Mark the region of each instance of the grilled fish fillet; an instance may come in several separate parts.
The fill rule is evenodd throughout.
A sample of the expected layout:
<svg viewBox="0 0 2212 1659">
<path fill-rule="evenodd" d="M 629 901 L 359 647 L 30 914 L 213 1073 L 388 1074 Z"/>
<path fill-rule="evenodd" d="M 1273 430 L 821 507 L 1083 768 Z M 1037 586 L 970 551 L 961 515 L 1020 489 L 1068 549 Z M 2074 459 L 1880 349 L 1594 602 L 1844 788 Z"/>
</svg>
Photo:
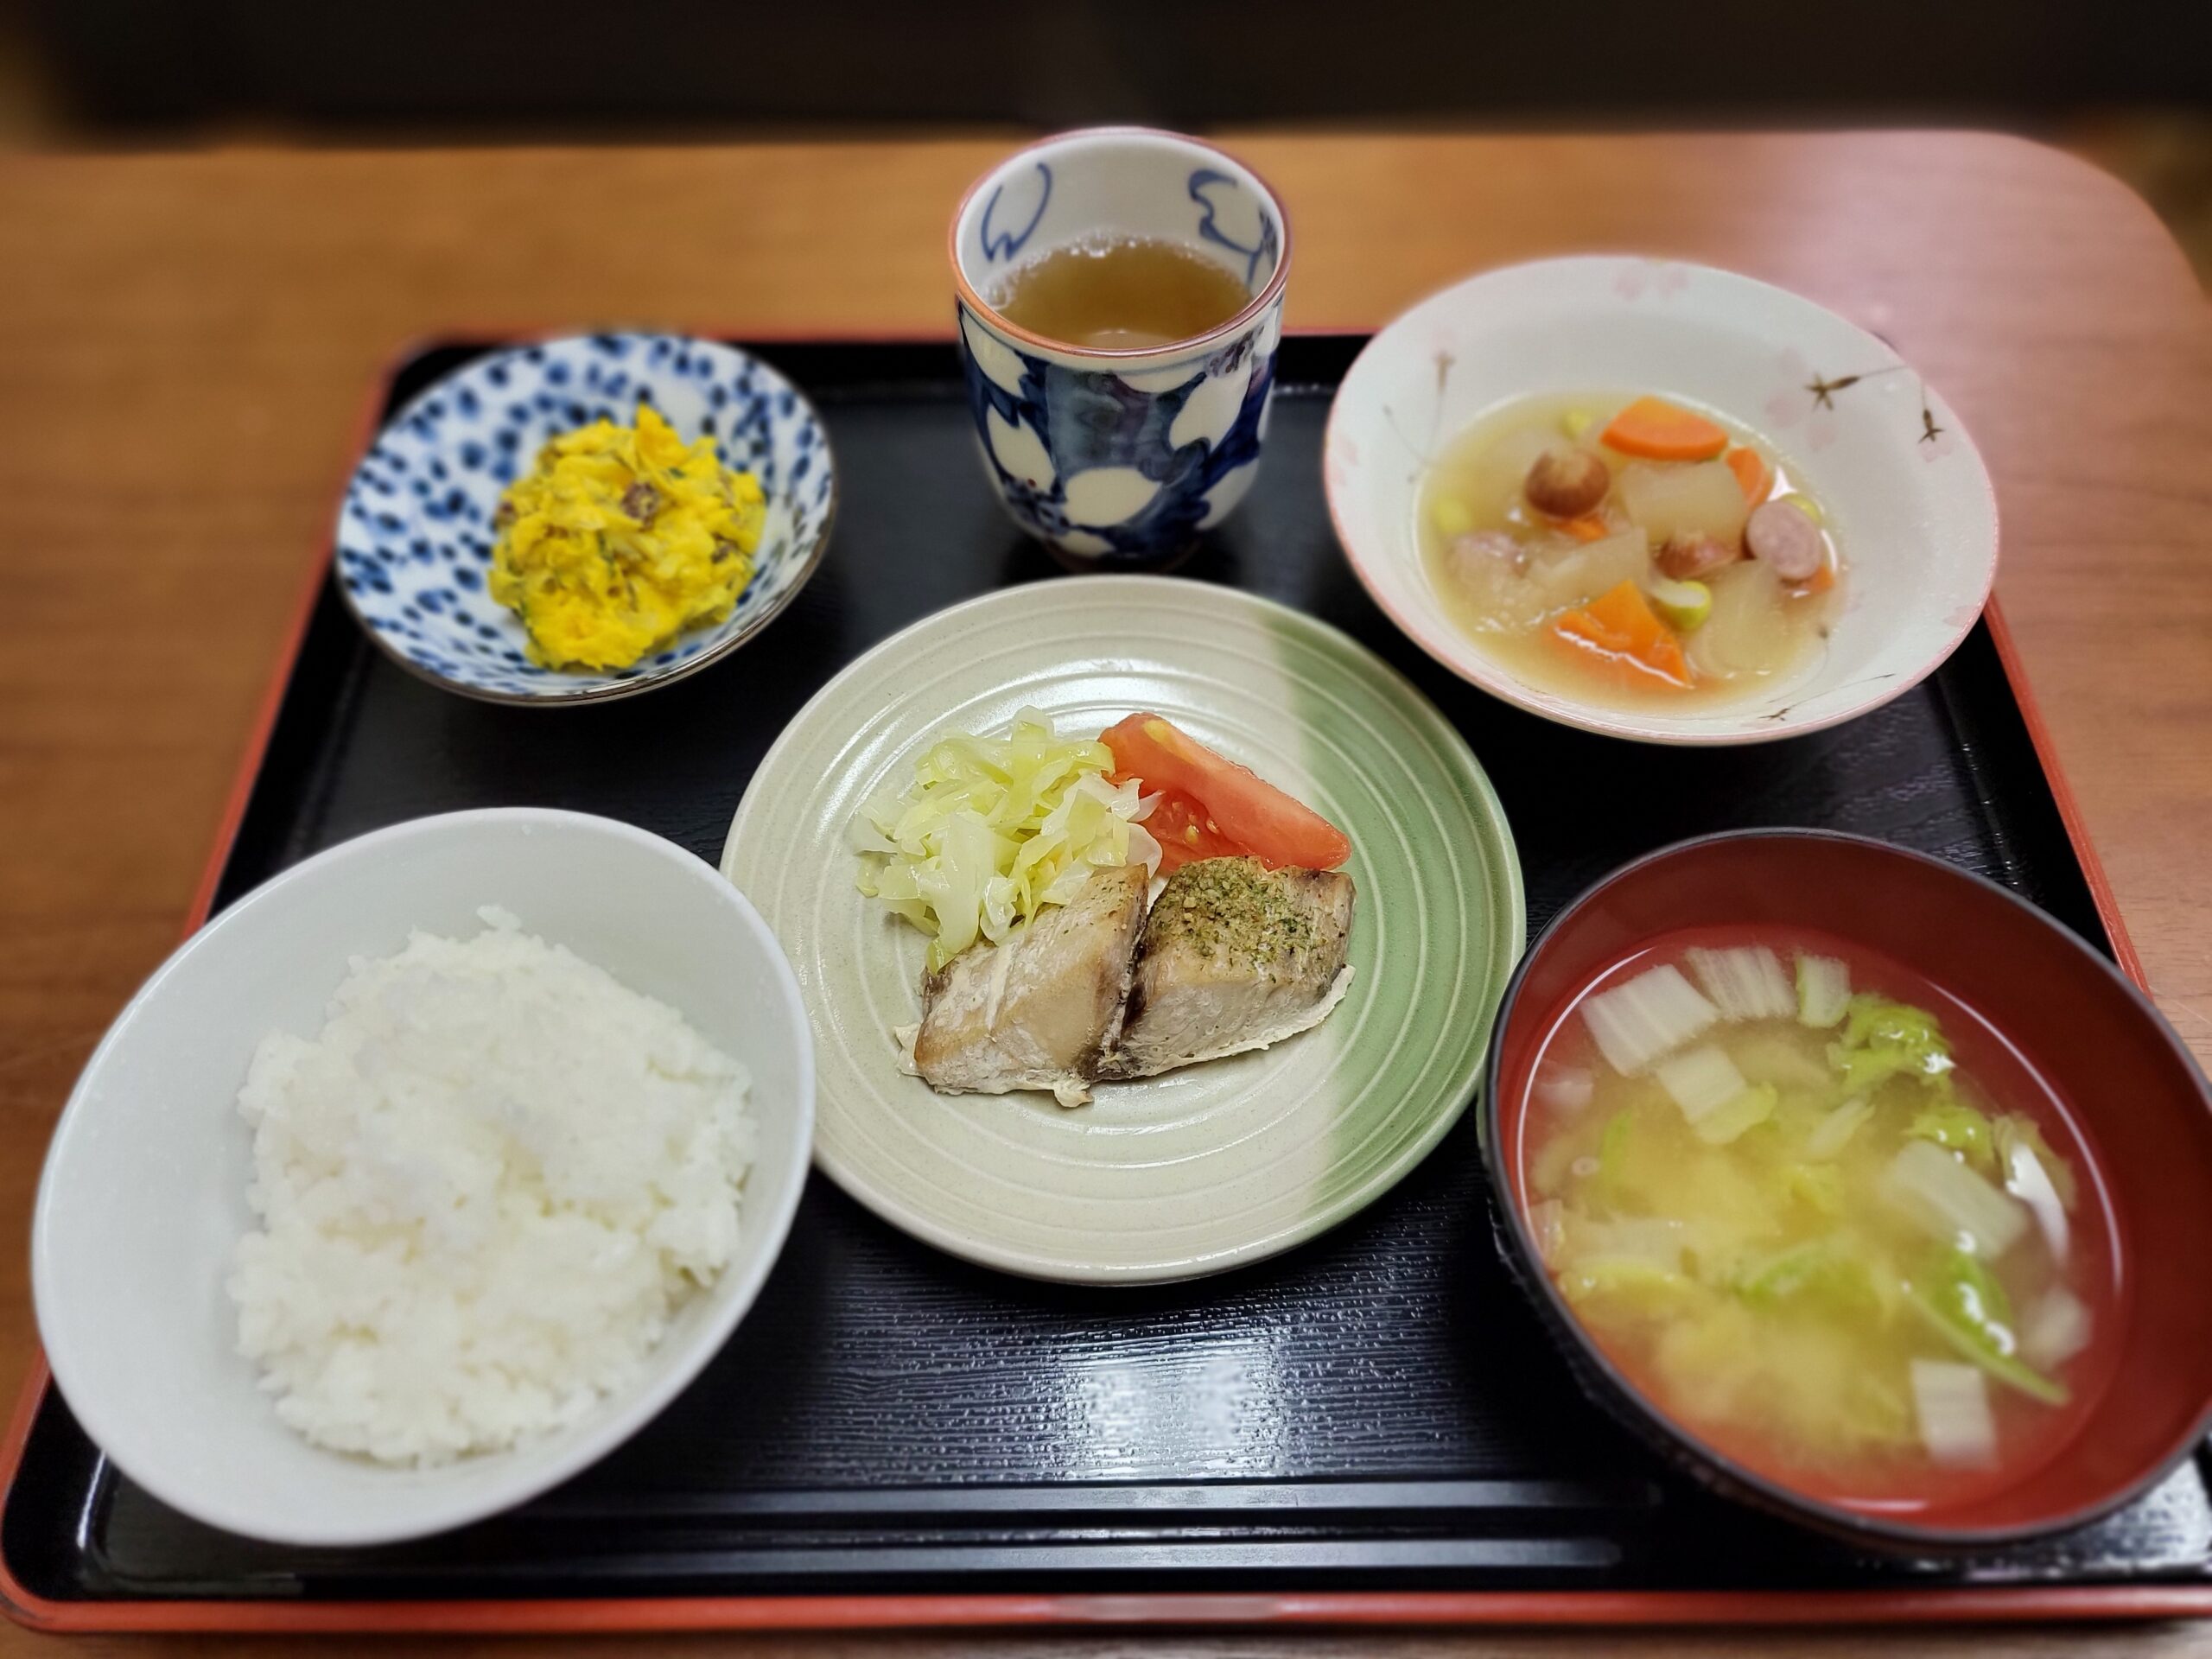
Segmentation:
<svg viewBox="0 0 2212 1659">
<path fill-rule="evenodd" d="M 923 982 L 924 1016 L 912 1047 L 912 1067 L 933 1088 L 947 1093 L 1052 1090 L 1064 1106 L 1085 1103 L 1102 1053 L 1118 1029 L 1149 882 L 1144 866 L 1099 871 L 1065 906 L 1046 908 L 999 944 L 974 944 Z"/>
<path fill-rule="evenodd" d="M 1249 858 L 1223 858 L 1186 863 L 1169 879 L 1144 926 L 1121 1029 L 1096 1075 L 1105 1078 L 1138 1077 L 1267 1046 L 1321 1023 L 1347 989 L 1351 971 L 1345 958 L 1356 900 L 1353 881 L 1345 874 L 1298 868 L 1270 869 Z"/>
</svg>

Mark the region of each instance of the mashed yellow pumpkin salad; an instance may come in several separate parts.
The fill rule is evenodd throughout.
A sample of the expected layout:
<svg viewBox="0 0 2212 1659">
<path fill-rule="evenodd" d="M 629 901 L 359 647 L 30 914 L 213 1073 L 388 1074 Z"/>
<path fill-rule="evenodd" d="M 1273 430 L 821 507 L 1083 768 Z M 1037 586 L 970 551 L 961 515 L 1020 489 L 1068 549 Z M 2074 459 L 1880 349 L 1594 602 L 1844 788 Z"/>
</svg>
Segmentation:
<svg viewBox="0 0 2212 1659">
<path fill-rule="evenodd" d="M 765 518 L 765 498 L 756 477 L 724 467 L 710 436 L 686 445 L 652 405 L 640 404 L 633 428 L 604 420 L 551 439 L 531 469 L 505 492 L 495 520 L 499 533 L 488 584 L 493 598 L 519 613 L 535 658 L 550 666 L 610 671 L 632 665 L 690 626 L 726 618 L 750 579 Z"/>
</svg>

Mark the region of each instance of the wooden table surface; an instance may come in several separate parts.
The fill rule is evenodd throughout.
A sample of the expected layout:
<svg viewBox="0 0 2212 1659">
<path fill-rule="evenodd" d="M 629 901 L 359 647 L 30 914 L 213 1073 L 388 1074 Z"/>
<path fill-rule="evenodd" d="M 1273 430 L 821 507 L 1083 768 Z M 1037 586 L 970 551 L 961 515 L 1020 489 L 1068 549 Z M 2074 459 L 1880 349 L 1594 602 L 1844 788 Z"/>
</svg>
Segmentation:
<svg viewBox="0 0 2212 1659">
<path fill-rule="evenodd" d="M 178 156 L 0 158 L 0 1389 L 10 1393 L 34 1348 L 23 1229 L 48 1128 L 103 1027 L 176 939 L 309 559 L 321 555 L 377 372 L 411 340 L 445 331 L 630 322 L 729 333 L 950 333 L 943 228 L 963 186 L 1007 146 L 969 140 L 729 148 L 321 153 L 249 149 Z M 2056 152 L 2008 138 L 1955 133 L 1650 138 L 1230 137 L 1283 195 L 1296 228 L 1291 326 L 1370 327 L 1425 293 L 1484 265 L 1579 250 L 1638 251 L 1712 261 L 1788 285 L 1882 334 L 1944 391 L 1986 454 L 2003 508 L 2001 594 L 2050 731 L 2160 1005 L 2202 1058 L 2212 1057 L 2212 325 L 2190 269 L 2146 207 L 2115 181 Z M 1616 1642 L 1565 1635 L 1302 1637 L 1312 1653 L 1587 1652 Z M 1787 1638 L 1618 1637 L 1638 1652 L 1857 1652 L 1859 1640 L 1834 1631 Z M 1122 1654 L 1138 1637 L 988 1637 L 989 1653 Z M 796 1641 L 817 1655 L 952 1653 L 966 1639 Z M 2193 1650 L 2208 1638 L 2179 1625 L 2133 1634 L 2135 1652 Z M 1187 1643 L 1221 1655 L 1283 1651 L 1280 1638 L 1217 1635 Z M 2010 1631 L 2013 1653 L 2074 1651 L 2080 1635 Z M 26 1650 L 38 1639 L 3 1626 L 0 1651 Z"/>
</svg>

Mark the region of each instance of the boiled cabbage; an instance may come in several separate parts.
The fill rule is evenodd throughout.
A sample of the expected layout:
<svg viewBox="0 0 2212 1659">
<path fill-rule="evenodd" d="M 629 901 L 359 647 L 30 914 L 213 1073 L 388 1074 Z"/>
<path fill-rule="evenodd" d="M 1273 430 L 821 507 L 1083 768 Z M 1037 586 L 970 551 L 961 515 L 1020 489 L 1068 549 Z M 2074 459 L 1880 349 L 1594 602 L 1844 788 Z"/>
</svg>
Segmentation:
<svg viewBox="0 0 2212 1659">
<path fill-rule="evenodd" d="M 866 862 L 858 887 L 931 936 L 929 964 L 935 970 L 981 938 L 997 943 L 1043 907 L 1067 903 L 1096 870 L 1140 863 L 1156 872 L 1161 850 L 1141 822 L 1150 812 L 1134 779 L 1116 786 L 1103 775 L 1114 766 L 1113 753 L 1098 739 L 1061 739 L 1041 712 L 1024 709 L 1003 739 L 957 734 L 938 741 L 917 762 L 912 784 L 899 792 L 885 791 L 865 804 L 851 823 L 849 839 Z"/>
<path fill-rule="evenodd" d="M 1955 1099 L 1937 1100 L 1917 1111 L 1904 1132 L 1908 1136 L 1925 1140 L 1961 1154 L 1967 1163 L 1986 1173 L 1995 1172 L 1997 1164 L 1990 1121 L 1974 1107 Z"/>
<path fill-rule="evenodd" d="M 2019 1345 L 2012 1326 L 2013 1313 L 2002 1287 L 1983 1262 L 1968 1252 L 1954 1248 L 1936 1252 L 1915 1275 L 1910 1287 L 1913 1305 L 1961 1355 L 1999 1381 L 2039 1402 L 2054 1406 L 2066 1404 L 2070 1395 L 2063 1384 L 2038 1374 L 2016 1356 Z"/>
<path fill-rule="evenodd" d="M 1948 1096 L 1954 1061 L 1936 1017 L 1923 1010 L 1863 992 L 1850 998 L 1845 1028 L 1840 1040 L 1828 1046 L 1827 1057 L 1847 1094 L 1867 1094 L 1891 1076 L 1916 1077 Z"/>
</svg>

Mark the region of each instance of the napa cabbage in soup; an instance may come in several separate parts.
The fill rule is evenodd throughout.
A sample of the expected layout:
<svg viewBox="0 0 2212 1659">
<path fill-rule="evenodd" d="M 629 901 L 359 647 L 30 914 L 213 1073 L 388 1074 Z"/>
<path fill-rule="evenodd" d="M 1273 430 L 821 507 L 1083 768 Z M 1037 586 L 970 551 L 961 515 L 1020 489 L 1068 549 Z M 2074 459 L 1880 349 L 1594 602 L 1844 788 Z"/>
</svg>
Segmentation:
<svg viewBox="0 0 2212 1659">
<path fill-rule="evenodd" d="M 2087 1147 L 2059 1100 L 2012 1045 L 1925 979 L 1831 939 L 1696 933 L 1643 952 L 1597 981 L 1556 1025 L 1540 1057 L 1523 1131 L 1522 1178 L 1530 1228 L 1552 1282 L 1599 1346 L 1659 1409 L 1742 1465 L 1841 1502 L 1904 1508 L 2012 1481 L 2059 1450 L 2107 1381 L 2117 1351 L 2119 1261 L 2112 1224 Z"/>
</svg>

